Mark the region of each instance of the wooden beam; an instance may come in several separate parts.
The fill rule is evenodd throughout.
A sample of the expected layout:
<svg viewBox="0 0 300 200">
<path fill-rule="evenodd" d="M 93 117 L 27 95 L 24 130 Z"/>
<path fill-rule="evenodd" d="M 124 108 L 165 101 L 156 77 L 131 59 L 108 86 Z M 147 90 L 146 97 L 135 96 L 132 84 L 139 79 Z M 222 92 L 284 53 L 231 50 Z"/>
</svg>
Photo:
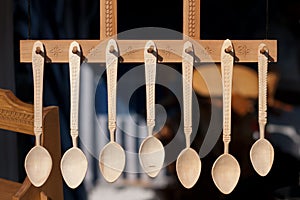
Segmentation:
<svg viewBox="0 0 300 200">
<path fill-rule="evenodd" d="M 257 49 L 260 43 L 264 43 L 269 50 L 270 60 L 272 62 L 277 62 L 277 40 L 231 40 L 233 44 L 235 52 L 235 62 L 239 63 L 252 62 L 257 62 Z M 195 48 L 196 62 L 220 62 L 220 53 L 223 40 L 193 40 L 192 42 Z M 144 57 L 143 53 L 144 47 L 147 41 L 145 40 L 117 40 L 121 56 L 120 61 L 126 63 L 144 63 Z M 183 46 L 184 40 L 154 40 L 157 46 L 159 58 L 158 57 L 159 62 L 166 63 L 181 63 L 182 61 L 181 54 Z M 46 55 L 47 55 L 46 62 L 59 63 L 68 63 L 68 55 L 69 45 L 74 40 L 41 40 L 45 47 Z M 105 51 L 107 40 L 76 40 L 81 46 L 85 61 L 89 63 L 105 63 Z M 20 61 L 23 63 L 30 63 L 32 58 L 32 47 L 35 41 L 36 40 L 20 40 Z"/>
<path fill-rule="evenodd" d="M 117 0 L 100 0 L 100 39 L 102 40 L 113 36 L 117 34 Z"/>
<path fill-rule="evenodd" d="M 183 32 L 184 36 L 187 36 L 194 39 L 199 40 L 200 38 L 200 0 L 184 0 L 183 3 Z"/>
</svg>

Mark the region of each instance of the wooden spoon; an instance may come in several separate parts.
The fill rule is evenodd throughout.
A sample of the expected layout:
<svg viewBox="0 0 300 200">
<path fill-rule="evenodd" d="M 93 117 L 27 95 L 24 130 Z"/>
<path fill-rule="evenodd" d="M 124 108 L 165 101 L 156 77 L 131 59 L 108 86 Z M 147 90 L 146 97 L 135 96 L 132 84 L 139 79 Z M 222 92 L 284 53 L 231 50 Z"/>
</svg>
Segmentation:
<svg viewBox="0 0 300 200">
<path fill-rule="evenodd" d="M 182 70 L 183 78 L 183 95 L 184 117 L 184 132 L 186 140 L 186 148 L 182 150 L 177 159 L 176 164 L 176 169 L 177 175 L 180 181 L 185 188 L 190 188 L 194 186 L 198 179 L 200 175 L 201 171 L 201 163 L 200 158 L 196 151 L 190 147 L 190 136 L 192 132 L 192 79 L 193 73 L 194 55 L 193 46 L 191 42 L 187 41 L 184 45 L 183 54 Z"/>
<path fill-rule="evenodd" d="M 273 147 L 269 141 L 264 138 L 265 126 L 267 122 L 267 81 L 268 55 L 268 51 L 265 44 L 260 44 L 258 50 L 258 63 L 259 85 L 259 121 L 260 139 L 255 142 L 252 146 L 250 152 L 250 158 L 253 166 L 256 172 L 261 176 L 266 176 L 269 172 L 272 166 L 274 158 L 274 151 Z"/>
<path fill-rule="evenodd" d="M 125 166 L 125 153 L 123 149 L 119 144 L 115 142 L 115 136 L 114 136 L 116 128 L 116 98 L 117 76 L 117 70 L 119 51 L 117 44 L 115 40 L 111 39 L 108 42 L 106 49 L 106 67 L 107 77 L 108 99 L 108 127 L 110 134 L 110 143 L 106 144 L 100 153 L 99 158 L 99 166 L 103 176 L 108 182 L 112 182 L 116 181 L 123 171 Z"/>
<path fill-rule="evenodd" d="M 145 172 L 151 177 L 156 177 L 160 171 L 163 165 L 164 161 L 165 153 L 164 148 L 162 144 L 159 139 L 158 139 L 152 135 L 153 129 L 155 125 L 155 75 L 156 77 L 157 50 L 153 41 L 148 41 L 145 47 L 144 53 L 145 63 L 146 92 L 147 119 L 148 137 L 145 138 L 142 143 L 139 150 L 139 157 L 141 165 Z"/>
<path fill-rule="evenodd" d="M 34 42 L 32 53 L 32 64 L 34 84 L 34 131 L 36 142 L 35 146 L 29 151 L 25 159 L 25 169 L 29 179 L 34 186 L 39 187 L 45 183 L 48 178 L 52 168 L 52 159 L 48 151 L 44 147 L 40 145 L 40 141 L 43 130 L 42 125 L 42 119 L 43 99 L 42 101 L 43 93 L 43 85 L 44 63 L 44 59 L 45 53 L 43 45 L 40 41 Z"/>
<path fill-rule="evenodd" d="M 85 176 L 87 171 L 88 163 L 86 157 L 82 151 L 77 147 L 78 131 L 78 112 L 80 77 L 80 64 L 81 54 L 80 47 L 78 43 L 74 41 L 71 44 L 69 50 L 69 63 L 71 95 L 70 102 L 71 106 L 70 119 L 70 132 L 72 139 L 73 147 L 66 151 L 63 156 L 61 160 L 61 169 L 62 175 L 67 185 L 71 188 L 77 188 L 82 182 Z"/>
<path fill-rule="evenodd" d="M 224 154 L 218 157 L 214 163 L 212 169 L 212 177 L 214 182 L 217 187 L 222 193 L 227 194 L 231 193 L 237 184 L 240 176 L 240 167 L 238 162 L 233 156 L 229 154 L 229 145 L 231 138 L 231 97 L 232 83 L 233 61 L 234 61 L 233 52 L 231 41 L 227 39 L 223 44 L 221 54 L 221 66 L 223 85 L 223 134 L 224 150 Z"/>
</svg>

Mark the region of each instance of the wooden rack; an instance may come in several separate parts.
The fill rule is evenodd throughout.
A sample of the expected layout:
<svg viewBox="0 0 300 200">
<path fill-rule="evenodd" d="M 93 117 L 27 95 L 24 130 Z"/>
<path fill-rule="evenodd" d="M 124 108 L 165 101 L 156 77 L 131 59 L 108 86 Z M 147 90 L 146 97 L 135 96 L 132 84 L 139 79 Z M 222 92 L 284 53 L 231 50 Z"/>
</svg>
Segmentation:
<svg viewBox="0 0 300 200">
<path fill-rule="evenodd" d="M 155 40 L 160 58 L 159 62 L 166 63 L 179 63 L 182 61 L 181 54 L 175 53 L 182 51 L 183 44 L 186 40 L 190 40 L 194 44 L 196 60 L 198 62 L 220 62 L 220 51 L 223 41 L 224 40 L 200 40 L 200 0 L 183 0 L 183 32 L 184 38 L 181 40 Z M 105 63 L 105 50 L 108 39 L 112 38 L 117 39 L 117 0 L 100 0 L 100 40 L 76 40 L 81 46 L 85 61 L 89 63 Z M 257 49 L 260 43 L 264 43 L 267 47 L 269 51 L 269 62 L 277 62 L 277 40 L 231 40 L 235 50 L 235 62 L 243 63 L 250 62 L 257 62 Z M 144 61 L 143 52 L 146 41 L 144 40 L 117 40 L 119 46 L 121 59 L 119 60 L 124 63 L 143 63 Z M 47 54 L 47 62 L 56 63 L 67 63 L 69 46 L 73 40 L 41 40 L 45 46 Z M 24 63 L 31 63 L 32 47 L 35 41 L 36 40 L 20 40 L 20 61 Z"/>
</svg>

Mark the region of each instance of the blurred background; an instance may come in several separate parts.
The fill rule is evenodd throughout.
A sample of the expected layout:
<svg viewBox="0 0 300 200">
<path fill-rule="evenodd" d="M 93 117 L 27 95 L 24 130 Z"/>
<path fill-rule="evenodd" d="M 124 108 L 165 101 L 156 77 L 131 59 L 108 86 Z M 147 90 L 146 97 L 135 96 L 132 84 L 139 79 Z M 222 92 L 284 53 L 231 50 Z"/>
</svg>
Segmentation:
<svg viewBox="0 0 300 200">
<path fill-rule="evenodd" d="M 202 172 L 196 185 L 192 189 L 186 190 L 177 179 L 174 162 L 168 164 L 154 180 L 141 173 L 126 173 L 132 171 L 140 172 L 137 157 L 130 157 L 124 173 L 115 184 L 107 184 L 102 178 L 98 168 L 98 154 L 107 140 L 106 117 L 107 113 L 105 69 L 95 64 L 83 64 L 81 72 L 80 138 L 83 148 L 89 159 L 89 169 L 85 180 L 77 189 L 73 190 L 64 185 L 64 195 L 66 200 L 101 199 L 135 199 L 144 200 L 193 199 L 300 199 L 299 179 L 300 175 L 300 29 L 300 2 L 296 0 L 274 0 L 270 1 L 252 0 L 239 1 L 201 0 L 201 39 L 238 39 L 242 40 L 261 39 L 274 39 L 278 41 L 278 63 L 269 63 L 268 92 L 268 111 L 267 138 L 275 148 L 275 160 L 270 173 L 265 177 L 260 177 L 252 168 L 249 157 L 250 148 L 258 137 L 257 110 L 257 95 L 246 86 L 257 84 L 257 63 L 245 63 L 235 66 L 240 72 L 235 74 L 237 80 L 235 84 L 246 92 L 233 94 L 232 104 L 233 116 L 231 151 L 241 165 L 241 175 L 238 185 L 230 195 L 224 195 L 219 192 L 212 181 L 210 170 L 214 161 L 222 152 L 222 141 L 218 141 L 215 147 L 202 158 Z M 0 42 L 1 48 L 0 87 L 11 90 L 23 101 L 33 104 L 33 85 L 31 64 L 20 64 L 19 57 L 20 52 L 19 40 L 30 39 L 99 39 L 99 0 L 46 0 L 42 1 L 32 0 L 2 0 L 0 8 Z M 132 0 L 128 1 L 118 1 L 118 33 L 132 29 L 144 27 L 160 27 L 182 32 L 182 0 L 146 1 Z M 62 154 L 72 145 L 69 135 L 69 73 L 68 64 L 46 64 L 44 82 L 44 105 L 59 105 L 61 130 Z M 125 146 L 129 151 L 136 152 L 142 138 L 146 136 L 145 123 L 145 87 L 139 87 L 131 96 L 129 105 L 125 105 L 122 99 L 118 99 L 118 128 L 139 133 L 135 135 L 120 131 L 117 140 Z M 0 177 L 22 182 L 26 175 L 23 168 L 24 157 L 33 144 L 33 139 L 21 136 L 0 134 L 0 158 L 8 161 L 0 164 Z M 156 89 L 156 103 L 161 105 L 164 109 L 157 113 L 165 117 L 165 123 L 156 125 L 157 135 L 165 145 L 175 138 L 184 140 L 183 136 L 175 137 L 179 127 L 181 113 L 178 100 L 172 91 L 165 87 L 158 85 Z M 203 86 L 197 70 L 195 70 L 193 83 L 201 117 L 196 129 L 192 147 L 199 151 L 206 133 L 211 115 L 211 106 L 220 107 L 220 98 L 211 98 L 202 90 Z M 129 64 L 121 64 L 117 75 L 121 77 L 138 66 Z M 181 84 L 181 80 L 165 77 L 172 84 Z M 181 73 L 181 65 L 170 65 L 169 67 Z M 199 71 L 207 69 L 209 65 L 196 66 Z M 154 10 L 156 15 L 151 15 L 146 10 Z M 128 116 L 136 123 L 129 123 Z"/>
</svg>

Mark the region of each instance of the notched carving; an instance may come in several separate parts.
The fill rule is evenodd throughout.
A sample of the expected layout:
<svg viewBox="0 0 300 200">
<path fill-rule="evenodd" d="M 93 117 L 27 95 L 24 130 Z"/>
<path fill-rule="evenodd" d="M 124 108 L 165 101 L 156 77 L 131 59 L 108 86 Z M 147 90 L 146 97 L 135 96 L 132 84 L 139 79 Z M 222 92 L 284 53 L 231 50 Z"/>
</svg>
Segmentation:
<svg viewBox="0 0 300 200">
<path fill-rule="evenodd" d="M 56 45 L 55 47 L 50 50 L 50 53 L 54 55 L 53 56 L 57 57 L 57 56 L 63 52 L 64 51 L 60 48 L 58 48 L 60 47 Z"/>
<path fill-rule="evenodd" d="M 172 53 L 173 54 L 176 54 L 176 51 L 172 48 L 169 46 L 166 47 L 166 48 L 159 50 L 162 51 L 165 56 L 166 57 L 170 57 Z"/>
<path fill-rule="evenodd" d="M 124 51 L 124 55 L 123 53 L 124 56 L 129 56 L 134 54 L 138 52 L 138 50 L 134 49 L 132 46 L 128 46 Z"/>
<path fill-rule="evenodd" d="M 0 109 L 0 119 L 3 121 L 12 121 L 16 123 L 30 125 L 34 126 L 33 125 L 34 118 L 33 114 L 28 114 L 20 112 L 13 111 L 4 109 Z"/>
<path fill-rule="evenodd" d="M 251 49 L 250 49 L 245 45 L 241 45 L 237 46 L 236 50 L 237 54 L 242 55 L 245 57 L 251 53 Z"/>
</svg>

